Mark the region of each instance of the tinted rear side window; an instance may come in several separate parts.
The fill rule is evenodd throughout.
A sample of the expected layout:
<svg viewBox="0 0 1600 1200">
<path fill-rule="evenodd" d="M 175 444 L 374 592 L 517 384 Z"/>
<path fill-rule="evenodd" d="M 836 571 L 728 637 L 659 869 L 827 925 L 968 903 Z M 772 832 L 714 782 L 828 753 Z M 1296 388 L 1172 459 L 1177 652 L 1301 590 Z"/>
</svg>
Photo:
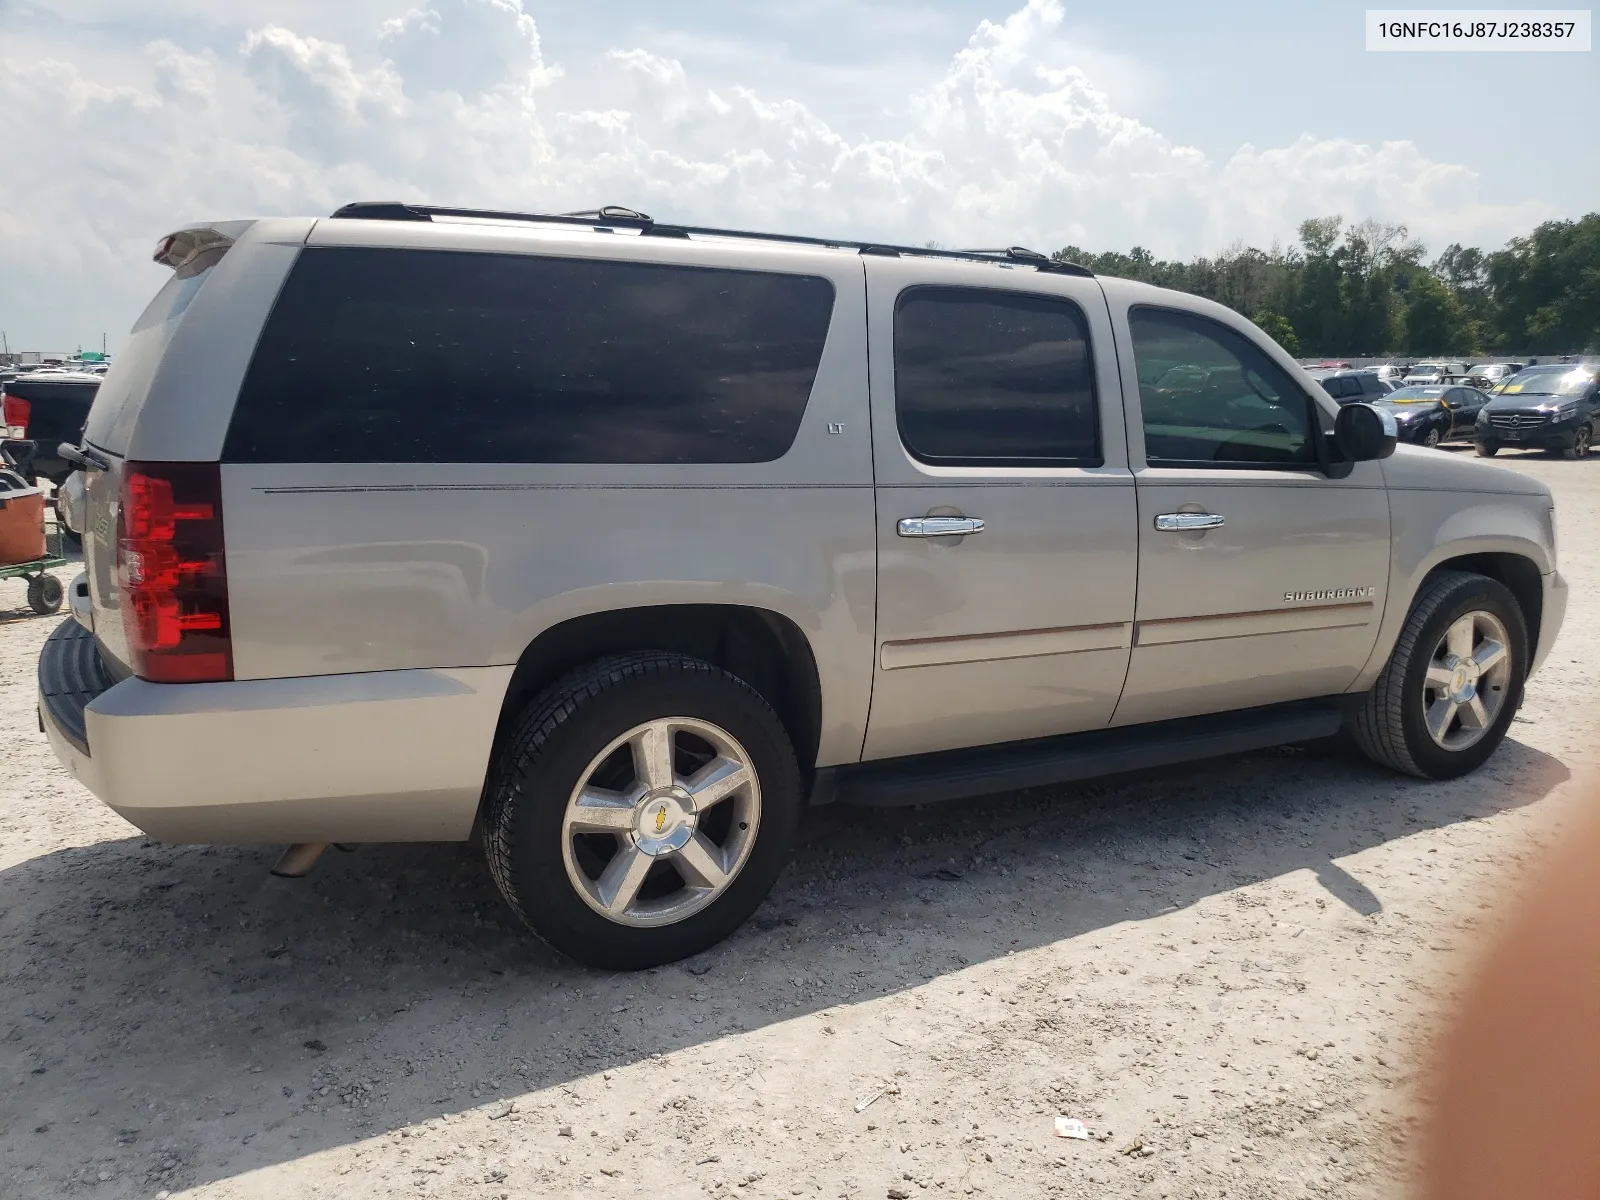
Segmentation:
<svg viewBox="0 0 1600 1200">
<path fill-rule="evenodd" d="M 267 323 L 235 409 L 223 454 L 231 462 L 318 462 L 750 463 L 776 460 L 788 450 L 798 431 L 820 360 L 835 297 L 830 281 L 814 277 L 636 263 L 421 250 L 313 247 L 301 254 Z"/>
<path fill-rule="evenodd" d="M 1055 297 L 972 288 L 920 287 L 907 290 L 897 304 L 894 336 L 896 413 L 902 444 L 918 460 L 939 465 L 1101 466 L 1093 366 L 1086 320 L 1076 303 Z"/>
</svg>

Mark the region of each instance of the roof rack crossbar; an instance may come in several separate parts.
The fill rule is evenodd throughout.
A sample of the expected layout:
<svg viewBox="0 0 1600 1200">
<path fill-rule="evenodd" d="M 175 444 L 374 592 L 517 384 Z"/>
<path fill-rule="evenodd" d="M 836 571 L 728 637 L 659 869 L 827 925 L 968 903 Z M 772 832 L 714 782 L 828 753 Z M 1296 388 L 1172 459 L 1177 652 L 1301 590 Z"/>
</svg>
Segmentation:
<svg viewBox="0 0 1600 1200">
<path fill-rule="evenodd" d="M 1093 278 L 1093 272 L 1077 264 L 1057 260 L 1019 245 L 1003 249 L 956 250 L 755 231 L 673 224 L 659 224 L 643 213 L 617 205 L 559 215 L 387 202 L 355 202 L 342 206 L 330 216 L 339 219 L 426 221 L 436 217 L 545 223 L 596 228 L 614 226 L 637 228 L 644 235 L 677 238 L 694 236 L 731 238 L 854 251 L 875 256 L 907 256 L 1028 265 L 1042 272 Z"/>
</svg>

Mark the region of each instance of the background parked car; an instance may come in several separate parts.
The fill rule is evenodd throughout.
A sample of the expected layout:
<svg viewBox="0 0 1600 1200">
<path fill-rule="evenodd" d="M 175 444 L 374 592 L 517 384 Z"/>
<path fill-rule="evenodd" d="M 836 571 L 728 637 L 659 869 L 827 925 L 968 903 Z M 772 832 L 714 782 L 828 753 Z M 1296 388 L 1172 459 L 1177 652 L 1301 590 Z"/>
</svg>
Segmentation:
<svg viewBox="0 0 1600 1200">
<path fill-rule="evenodd" d="M 6 437 L 31 440 L 38 445 L 26 472 L 31 483 L 41 476 L 59 487 L 73 469 L 59 454 L 58 447 L 63 441 L 76 446 L 81 440 L 87 415 L 102 380 L 99 374 L 54 370 L 24 374 L 4 383 L 0 404 Z"/>
<path fill-rule="evenodd" d="M 1473 438 L 1478 414 L 1489 401 L 1489 397 L 1477 389 L 1465 386 L 1413 386 L 1399 388 L 1376 403 L 1393 415 L 1402 441 L 1432 447 L 1453 438 Z"/>
<path fill-rule="evenodd" d="M 1428 361 L 1415 364 L 1408 370 L 1403 380 L 1403 384 L 1441 385 L 1461 380 L 1466 375 L 1466 367 L 1464 363 L 1456 361 Z"/>
<path fill-rule="evenodd" d="M 1503 446 L 1561 450 L 1569 458 L 1579 459 L 1588 457 L 1600 419 L 1600 374 L 1577 365 L 1555 363 L 1527 368 L 1502 384 L 1480 413 L 1475 430 L 1478 454 L 1491 457 Z"/>
<path fill-rule="evenodd" d="M 1321 376 L 1319 382 L 1324 390 L 1341 405 L 1356 402 L 1373 402 L 1383 399 L 1392 391 L 1392 385 L 1381 380 L 1375 373 L 1368 371 L 1337 371 Z"/>
<path fill-rule="evenodd" d="M 1487 363 L 1473 365 L 1468 368 L 1465 382 L 1482 390 L 1487 390 L 1504 381 L 1523 369 L 1524 363 Z"/>
</svg>

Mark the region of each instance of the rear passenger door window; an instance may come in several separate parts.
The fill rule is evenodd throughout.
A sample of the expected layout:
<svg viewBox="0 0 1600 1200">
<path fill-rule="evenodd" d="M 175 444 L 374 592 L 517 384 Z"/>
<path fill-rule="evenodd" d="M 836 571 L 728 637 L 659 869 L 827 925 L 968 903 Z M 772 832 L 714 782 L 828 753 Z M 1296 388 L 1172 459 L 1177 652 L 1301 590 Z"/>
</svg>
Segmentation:
<svg viewBox="0 0 1600 1200">
<path fill-rule="evenodd" d="M 1312 401 L 1274 361 L 1237 331 L 1204 317 L 1169 309 L 1137 306 L 1129 314 L 1140 395 L 1147 463 L 1163 466 L 1289 467 L 1314 464 L 1316 457 Z"/>
<path fill-rule="evenodd" d="M 815 380 L 833 310 L 834 288 L 827 279 L 801 275 L 557 257 L 349 247 L 312 247 L 301 253 L 267 322 L 236 406 L 223 452 L 227 461 L 352 463 L 759 463 L 781 458 L 795 440 Z"/>
<path fill-rule="evenodd" d="M 914 458 L 931 465 L 1090 467 L 1102 465 L 1094 373 L 1086 318 L 1076 303 L 1059 297 L 976 288 L 926 286 L 905 290 L 896 306 L 894 332 L 894 388 L 897 422 L 902 444 Z"/>
</svg>

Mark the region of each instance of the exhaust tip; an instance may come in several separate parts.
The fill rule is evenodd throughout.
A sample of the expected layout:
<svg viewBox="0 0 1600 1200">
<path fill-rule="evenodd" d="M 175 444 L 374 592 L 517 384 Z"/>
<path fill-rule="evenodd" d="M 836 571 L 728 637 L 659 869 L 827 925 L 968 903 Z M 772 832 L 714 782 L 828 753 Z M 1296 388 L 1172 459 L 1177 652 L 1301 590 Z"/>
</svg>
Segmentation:
<svg viewBox="0 0 1600 1200">
<path fill-rule="evenodd" d="M 308 873 L 328 848 L 328 843 L 300 843 L 289 846 L 282 854 L 271 869 L 271 875 L 282 878 L 302 878 Z"/>
</svg>

